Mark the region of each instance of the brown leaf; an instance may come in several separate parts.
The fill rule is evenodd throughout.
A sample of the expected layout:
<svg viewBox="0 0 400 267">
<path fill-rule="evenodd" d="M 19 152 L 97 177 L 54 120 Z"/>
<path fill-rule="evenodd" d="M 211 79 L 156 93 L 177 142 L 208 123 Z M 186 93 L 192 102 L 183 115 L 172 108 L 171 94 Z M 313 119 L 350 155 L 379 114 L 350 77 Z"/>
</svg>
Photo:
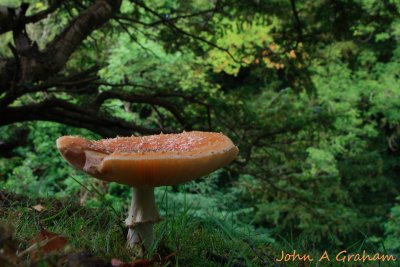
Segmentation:
<svg viewBox="0 0 400 267">
<path fill-rule="evenodd" d="M 43 205 L 39 204 L 32 206 L 33 209 L 39 212 L 45 211 L 46 209 Z"/>
<path fill-rule="evenodd" d="M 42 230 L 41 230 L 36 240 L 41 241 L 48 240 L 47 244 L 46 244 L 42 247 L 42 251 L 44 254 L 49 253 L 56 250 L 60 250 L 64 248 L 67 243 L 67 239 L 63 237 L 58 234 L 50 232 L 44 229 Z"/>
<path fill-rule="evenodd" d="M 32 258 L 37 258 L 39 254 L 40 255 L 45 255 L 54 251 L 62 250 L 65 246 L 67 243 L 67 239 L 63 237 L 58 234 L 50 232 L 44 229 L 39 232 L 39 233 L 36 238 L 32 240 L 32 245 L 24 251 L 19 254 L 20 258 L 21 257 L 29 252 L 32 256 Z"/>
</svg>

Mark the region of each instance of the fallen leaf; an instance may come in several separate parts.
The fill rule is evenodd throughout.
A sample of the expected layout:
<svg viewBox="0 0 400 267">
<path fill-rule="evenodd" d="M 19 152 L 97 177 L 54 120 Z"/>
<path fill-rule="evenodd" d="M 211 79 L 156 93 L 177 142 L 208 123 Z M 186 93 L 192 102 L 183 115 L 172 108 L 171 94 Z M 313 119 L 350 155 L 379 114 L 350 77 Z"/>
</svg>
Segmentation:
<svg viewBox="0 0 400 267">
<path fill-rule="evenodd" d="M 32 206 L 33 209 L 39 212 L 45 211 L 46 209 L 43 205 L 39 204 L 37 205 Z"/>
<path fill-rule="evenodd" d="M 50 232 L 44 229 L 42 229 L 36 239 L 36 240 L 41 241 L 48 240 L 48 241 L 42 248 L 42 252 L 45 254 L 54 251 L 63 249 L 67 243 L 67 239 L 63 237 L 58 234 Z"/>
<path fill-rule="evenodd" d="M 63 237 L 58 234 L 50 232 L 44 229 L 42 229 L 39 233 L 36 238 L 32 240 L 32 245 L 18 255 L 21 257 L 29 253 L 32 255 L 32 258 L 36 258 L 39 255 L 45 255 L 51 252 L 61 250 L 64 248 L 67 243 L 67 239 Z"/>
</svg>

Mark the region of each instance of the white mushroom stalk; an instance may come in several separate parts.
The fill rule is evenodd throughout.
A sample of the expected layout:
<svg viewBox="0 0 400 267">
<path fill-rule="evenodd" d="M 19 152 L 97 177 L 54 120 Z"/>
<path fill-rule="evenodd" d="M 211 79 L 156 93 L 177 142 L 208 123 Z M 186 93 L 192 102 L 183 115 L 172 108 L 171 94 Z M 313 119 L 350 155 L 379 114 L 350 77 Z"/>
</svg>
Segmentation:
<svg viewBox="0 0 400 267">
<path fill-rule="evenodd" d="M 138 245 L 143 245 L 145 249 L 149 249 L 154 241 L 153 224 L 157 222 L 161 219 L 157 210 L 155 199 L 154 191 L 154 187 L 133 187 L 132 198 L 128 216 L 125 223 L 128 228 L 127 243 L 127 248 L 132 248 Z"/>
</svg>

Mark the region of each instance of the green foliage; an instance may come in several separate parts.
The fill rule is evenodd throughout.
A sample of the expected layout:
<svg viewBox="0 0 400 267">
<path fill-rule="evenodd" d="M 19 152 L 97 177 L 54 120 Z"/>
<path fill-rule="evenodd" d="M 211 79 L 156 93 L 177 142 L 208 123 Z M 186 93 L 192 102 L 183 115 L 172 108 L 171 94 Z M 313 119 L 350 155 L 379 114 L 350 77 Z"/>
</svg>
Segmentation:
<svg viewBox="0 0 400 267">
<path fill-rule="evenodd" d="M 93 138 L 97 136 L 84 130 L 69 129 L 68 127 L 48 122 L 35 122 L 25 126 L 29 131 L 28 139 L 30 146 L 16 148 L 15 154 L 11 159 L 7 158 L 0 159 L 0 172 L 3 178 L 0 182 L 0 187 L 16 193 L 42 197 L 75 193 L 80 190 L 73 184 L 71 184 L 68 178 L 72 176 L 83 179 L 84 175 L 74 170 L 69 166 L 65 164 L 56 148 L 55 140 L 60 136 L 79 134 Z M 2 134 L 2 139 L 7 134 L 6 130 Z M 12 134 L 11 130 L 8 135 Z"/>
<path fill-rule="evenodd" d="M 389 221 L 385 224 L 385 231 L 387 236 L 385 240 L 385 246 L 389 249 L 393 250 L 394 251 L 398 251 L 400 250 L 400 246 L 399 242 L 400 238 L 400 231 L 399 227 L 400 223 L 400 205 L 396 204 L 391 210 Z M 400 200 L 399 196 L 397 199 Z"/>
<path fill-rule="evenodd" d="M 265 21 L 259 17 L 255 17 L 251 22 L 232 21 L 226 18 L 224 18 L 215 22 L 219 27 L 221 37 L 217 41 L 217 46 L 226 48 L 229 53 L 216 48 L 211 49 L 208 54 L 208 63 L 213 66 L 214 73 L 223 71 L 231 75 L 237 75 L 241 67 L 245 67 L 254 62 L 258 65 L 259 61 L 258 56 L 255 52 L 263 48 L 265 49 L 262 53 L 262 59 L 266 66 L 270 68 L 280 68 L 281 64 L 272 62 L 268 55 L 272 52 L 279 52 L 277 45 L 273 43 L 273 39 L 270 32 L 279 28 L 279 20 L 275 19 L 270 22 Z"/>
</svg>

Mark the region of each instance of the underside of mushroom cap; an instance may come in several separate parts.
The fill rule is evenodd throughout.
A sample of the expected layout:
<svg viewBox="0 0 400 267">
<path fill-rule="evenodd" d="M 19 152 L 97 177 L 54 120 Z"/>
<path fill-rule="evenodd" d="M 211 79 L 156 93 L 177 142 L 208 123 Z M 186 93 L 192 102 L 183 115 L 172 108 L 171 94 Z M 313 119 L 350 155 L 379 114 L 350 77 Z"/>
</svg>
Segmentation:
<svg viewBox="0 0 400 267">
<path fill-rule="evenodd" d="M 85 150 L 90 146 L 90 142 L 84 138 L 77 136 L 65 136 L 58 138 L 56 142 L 57 148 L 60 152 L 64 159 L 77 169 L 82 170 L 86 162 Z"/>
<path fill-rule="evenodd" d="M 95 141 L 73 141 L 74 145 L 81 142 L 83 146 L 79 155 L 79 164 L 74 164 L 75 160 L 68 157 L 71 152 L 64 153 L 69 150 L 59 148 L 65 159 L 78 169 L 82 170 L 95 177 L 108 181 L 112 181 L 137 187 L 144 186 L 152 186 L 173 185 L 192 180 L 209 173 L 229 163 L 236 157 L 238 150 L 229 138 L 220 133 L 200 132 L 186 132 L 179 134 L 170 134 L 139 137 L 125 137 Z M 81 164 L 82 158 L 86 159 L 85 164 Z M 60 137 L 67 138 L 71 141 L 71 137 Z"/>
</svg>

